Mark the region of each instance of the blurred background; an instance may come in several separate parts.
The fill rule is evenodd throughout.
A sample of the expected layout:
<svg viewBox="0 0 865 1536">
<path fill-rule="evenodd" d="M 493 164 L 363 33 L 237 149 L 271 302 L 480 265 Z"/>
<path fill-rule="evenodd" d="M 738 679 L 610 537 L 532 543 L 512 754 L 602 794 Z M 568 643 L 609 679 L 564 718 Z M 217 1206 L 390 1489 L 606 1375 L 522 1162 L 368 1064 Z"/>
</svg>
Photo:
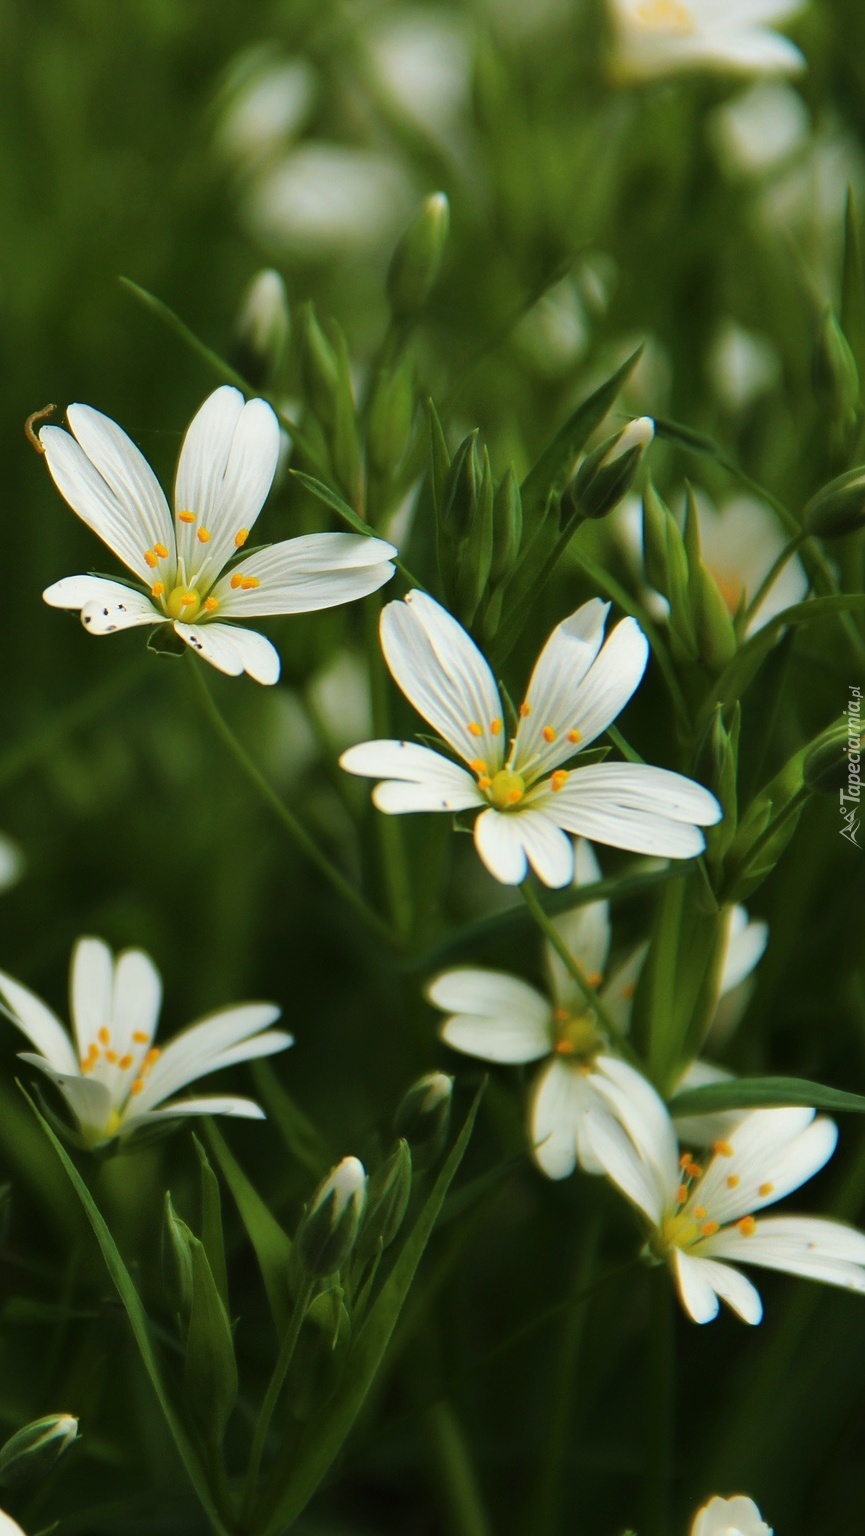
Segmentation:
<svg viewBox="0 0 865 1536">
<path fill-rule="evenodd" d="M 124 425 L 169 487 L 184 427 L 219 377 L 117 281 L 123 275 L 160 297 L 218 355 L 238 362 L 237 321 L 249 283 L 264 266 L 282 273 L 293 317 L 308 299 L 343 327 L 360 389 L 388 324 L 384 280 L 393 245 L 429 192 L 447 192 L 452 224 L 444 271 L 412 343 L 418 398 L 413 441 L 423 444 L 423 397 L 435 398 L 452 444 L 481 426 L 497 473 L 526 470 L 571 408 L 643 340 L 647 347 L 617 410 L 669 417 L 707 433 L 797 512 L 822 483 L 864 456 L 819 366 L 825 305 L 839 306 L 847 189 L 865 207 L 865 11 L 853 0 L 815 0 L 791 29 L 810 66 L 797 82 L 684 79 L 627 91 L 608 81 L 604 10 L 589 0 L 476 0 L 446 4 L 55 0 L 31 7 L 0 0 L 0 432 L 4 582 L 0 826 L 20 849 L 21 877 L 1 896 L 0 965 L 64 1012 L 69 948 L 81 932 L 149 949 L 166 979 L 165 1035 L 213 1007 L 256 996 L 277 1000 L 298 1043 L 270 1069 L 237 1072 L 237 1089 L 264 1095 L 268 1124 L 227 1129 L 236 1157 L 289 1229 L 320 1168 L 349 1151 L 374 1161 L 402 1091 L 424 1069 L 457 1071 L 460 1107 L 479 1075 L 440 1046 L 422 991 L 426 954 L 450 928 L 510 903 L 460 839 L 418 817 L 406 832 L 423 900 L 413 960 L 394 969 L 271 821 L 202 715 L 188 673 L 194 661 L 150 656 L 138 632 L 98 642 L 39 596 L 59 576 L 115 564 L 64 505 L 23 434 L 24 418 L 49 402 L 87 401 Z M 440 1473 L 450 1431 L 427 1405 L 445 1395 L 469 1454 L 495 1536 L 615 1536 L 637 1522 L 652 1423 L 646 1400 L 645 1327 L 651 1276 L 633 1273 L 599 1290 L 587 1310 L 513 1337 L 581 1284 L 591 1261 L 610 1269 L 633 1253 L 636 1233 L 620 1203 L 583 1176 L 552 1186 L 525 1159 L 519 1086 L 495 1071 L 468 1163 L 472 1174 L 508 1164 L 470 1220 L 443 1228 L 427 1261 L 436 1297 L 370 1404 L 341 1464 L 297 1528 L 310 1536 L 459 1536 Z M 0 1023 L 0 1155 L 11 1190 L 0 1285 L 0 1428 L 61 1408 L 81 1415 L 85 1441 L 61 1477 L 14 1510 L 30 1532 L 59 1519 L 62 1533 L 196 1532 L 205 1528 L 166 1443 L 119 1309 L 65 1181 L 16 1087 L 15 1032 Z M 849 1534 L 860 1518 L 865 1312 L 860 1299 L 766 1277 L 767 1323 L 752 1333 L 727 1316 L 703 1331 L 679 1318 L 674 1530 L 709 1493 L 747 1490 L 784 1536 Z M 771 933 L 747 1013 L 725 1057 L 734 1070 L 784 1071 L 865 1092 L 862 856 L 839 839 L 834 802 L 811 806 L 783 863 L 751 904 Z M 338 773 L 334 752 L 370 732 L 359 609 L 265 623 L 284 659 L 283 683 L 273 690 L 208 676 L 221 707 L 271 781 L 342 866 L 381 900 L 367 787 Z M 742 771 L 753 788 L 845 707 L 856 678 L 835 626 L 818 624 L 777 648 L 746 704 Z M 98 1172 L 99 1198 L 154 1310 L 160 1307 L 160 1222 L 164 1189 L 195 1220 L 195 1151 L 186 1132 Z M 251 1255 L 232 1213 L 232 1303 L 254 1393 L 260 1391 L 272 1347 Z M 865 1138 L 851 1117 L 837 1158 L 800 1207 L 865 1217 Z M 743 492 L 714 462 L 656 442 L 652 473 L 675 506 L 687 474 L 718 507 Z M 551 626 L 593 592 L 575 566 L 564 568 L 507 669 L 517 688 Z M 651 674 L 624 724 L 639 751 L 673 767 L 666 697 Z M 326 511 L 284 475 L 260 525 L 269 539 L 328 526 Z M 623 517 L 590 530 L 593 556 L 634 585 Z M 528 932 L 522 947 L 476 950 L 467 958 L 539 974 L 540 948 Z M 273 387 L 293 415 L 303 414 L 304 382 L 291 338 Z M 410 535 L 411 565 L 436 582 L 422 487 Z M 646 931 L 651 899 L 617 908 L 615 942 L 623 951 Z M 832 550 L 845 584 L 859 584 L 862 547 L 855 538 Z M 556 1371 L 566 1329 L 583 1330 L 568 1378 Z M 298 1121 L 275 1084 L 314 1125 L 298 1157 Z M 408 529 L 412 509 L 393 500 L 383 524 Z M 603 1216 L 602 1253 L 588 1253 Z"/>
</svg>

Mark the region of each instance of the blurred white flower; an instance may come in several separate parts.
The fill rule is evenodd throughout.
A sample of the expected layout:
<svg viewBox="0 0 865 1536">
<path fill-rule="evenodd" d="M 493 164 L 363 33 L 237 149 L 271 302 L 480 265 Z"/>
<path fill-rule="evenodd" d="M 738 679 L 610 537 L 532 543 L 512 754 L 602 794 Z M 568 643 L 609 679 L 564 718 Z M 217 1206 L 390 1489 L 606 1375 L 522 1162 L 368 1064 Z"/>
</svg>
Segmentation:
<svg viewBox="0 0 865 1536">
<path fill-rule="evenodd" d="M 378 539 L 344 533 L 311 534 L 265 547 L 230 565 L 246 542 L 270 489 L 279 460 L 281 436 L 276 413 L 260 398 L 245 403 L 239 390 L 224 385 L 208 397 L 189 426 L 178 462 L 173 523 L 163 491 L 144 456 L 118 425 L 88 405 L 74 404 L 66 411 L 71 433 L 52 425 L 41 429 L 40 440 L 53 481 L 74 511 L 147 587 L 147 591 L 92 574 L 63 578 L 42 594 L 50 606 L 80 610 L 81 622 L 93 634 L 103 635 L 136 626 L 170 623 L 181 640 L 222 672 L 235 676 L 245 672 L 261 683 L 275 684 L 280 672 L 279 654 L 263 634 L 223 621 L 313 611 L 352 601 L 378 589 L 393 573 L 393 547 Z"/>
<path fill-rule="evenodd" d="M 759 1510 L 751 1499 L 743 1495 L 737 1495 L 727 1499 L 716 1495 L 696 1514 L 690 1536 L 773 1536 L 773 1530 L 763 1521 Z"/>
<path fill-rule="evenodd" d="M 569 277 L 552 286 L 535 305 L 523 316 L 514 329 L 514 340 L 539 371 L 550 378 L 565 371 L 585 352 L 589 339 L 589 327 L 583 302 L 574 280 Z"/>
<path fill-rule="evenodd" d="M 653 78 L 679 72 L 708 69 L 744 74 L 793 73 L 803 68 L 805 61 L 801 53 L 790 41 L 769 28 L 771 24 L 784 21 L 801 8 L 802 0 L 610 0 L 615 37 L 615 66 L 619 75 L 627 79 Z"/>
<path fill-rule="evenodd" d="M 224 90 L 216 137 L 216 145 L 226 157 L 241 167 L 255 165 L 279 150 L 284 150 L 302 129 L 314 103 L 317 85 L 315 71 L 306 59 L 275 55 L 271 48 L 256 48 L 244 54 L 235 62 Z"/>
<path fill-rule="evenodd" d="M 25 1536 L 24 1531 L 13 1518 L 0 1509 L 0 1536 Z"/>
<path fill-rule="evenodd" d="M 469 36 L 465 23 L 456 11 L 447 12 L 418 7 L 403 7 L 369 26 L 366 31 L 365 41 L 377 81 L 398 111 L 415 122 L 434 138 L 448 143 L 455 123 L 467 104 L 471 67 Z"/>
<path fill-rule="evenodd" d="M 558 888 L 571 882 L 574 872 L 574 849 L 567 832 L 640 853 L 690 859 L 706 846 L 700 827 L 715 823 L 722 812 L 713 794 L 680 774 L 642 764 L 602 762 L 588 766 L 562 767 L 607 730 L 640 684 L 648 654 L 647 641 L 633 618 L 621 621 L 604 643 L 604 629 L 610 605 L 596 598 L 555 628 L 535 665 L 510 743 L 505 731 L 505 712 L 492 670 L 467 632 L 445 609 L 426 594 L 417 590 L 383 608 L 380 635 L 387 665 L 403 692 L 468 768 L 432 748 L 406 741 L 370 741 L 349 749 L 339 760 L 349 772 L 382 780 L 372 793 L 376 806 L 387 814 L 480 809 L 474 825 L 474 845 L 489 871 L 504 884 L 516 885 L 527 877 L 529 863 L 544 883 Z"/>
<path fill-rule="evenodd" d="M 4 834 L 0 834 L 0 893 L 4 892 L 17 884 L 22 875 L 24 868 L 24 857 L 18 845 L 10 838 Z"/>
<path fill-rule="evenodd" d="M 670 1267 L 686 1312 L 699 1324 L 715 1319 L 722 1299 L 747 1323 L 758 1324 L 763 1310 L 757 1289 L 730 1261 L 749 1263 L 865 1293 L 865 1234 L 838 1222 L 808 1217 L 778 1216 L 765 1219 L 754 1214 L 781 1199 L 815 1175 L 831 1157 L 838 1139 L 835 1124 L 809 1108 L 773 1108 L 748 1112 L 726 1139 L 717 1141 L 705 1166 L 697 1163 L 690 1152 L 680 1154 L 675 1129 L 663 1101 L 644 1077 L 624 1062 L 607 1057 L 599 1065 L 595 1086 L 610 1114 L 587 1116 L 587 1136 L 606 1173 L 648 1222 L 647 1256 Z"/>
<path fill-rule="evenodd" d="M 784 82 L 767 80 L 755 84 L 716 110 L 711 121 L 711 129 L 724 167 L 749 175 L 758 175 L 777 168 L 805 143 L 811 128 L 807 107 L 795 88 Z"/>
<path fill-rule="evenodd" d="M 250 1099 L 228 1096 L 167 1100 L 195 1080 L 238 1063 L 284 1050 L 294 1042 L 291 1034 L 268 1028 L 280 1017 L 280 1009 L 269 1003 L 244 1003 L 209 1016 L 178 1034 L 163 1051 L 154 1045 L 162 994 L 160 974 L 144 950 L 126 950 L 116 957 L 101 939 L 84 937 L 74 947 L 70 970 L 70 995 L 74 1037 L 43 1001 L 7 974 L 0 971 L 0 998 L 11 1021 L 24 1033 L 39 1053 L 21 1052 L 21 1059 L 40 1070 L 60 1090 L 86 1144 L 94 1146 L 185 1115 L 224 1114 L 263 1119 L 263 1111 Z"/>
<path fill-rule="evenodd" d="M 745 409 L 777 383 L 781 372 L 781 362 L 777 351 L 767 339 L 736 324 L 728 320 L 716 334 L 709 358 L 709 367 L 716 394 L 721 404 L 730 410 L 739 411 Z"/>
<path fill-rule="evenodd" d="M 245 214 L 256 235 L 272 245 L 319 257 L 340 251 L 374 247 L 395 236 L 411 211 L 413 197 L 408 177 L 394 158 L 358 147 L 320 141 L 307 141 L 257 176 L 246 193 Z"/>
</svg>

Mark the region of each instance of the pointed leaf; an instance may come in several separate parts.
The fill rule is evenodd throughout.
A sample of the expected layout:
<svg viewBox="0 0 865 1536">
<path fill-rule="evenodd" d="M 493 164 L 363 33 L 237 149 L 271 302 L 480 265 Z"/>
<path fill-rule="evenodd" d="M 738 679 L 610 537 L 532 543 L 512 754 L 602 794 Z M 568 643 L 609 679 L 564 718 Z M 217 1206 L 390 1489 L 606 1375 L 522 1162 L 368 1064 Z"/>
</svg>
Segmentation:
<svg viewBox="0 0 865 1536">
<path fill-rule="evenodd" d="M 837 1089 L 802 1079 L 775 1077 L 756 1077 L 730 1080 L 688 1090 L 676 1095 L 669 1104 L 671 1114 L 678 1116 L 692 1116 L 739 1109 L 753 1109 L 775 1106 L 805 1106 L 835 1112 L 865 1113 L 865 1096 Z"/>
<path fill-rule="evenodd" d="M 292 1251 L 291 1241 L 240 1167 L 217 1128 L 210 1122 L 207 1132 L 211 1149 L 235 1201 L 243 1224 L 257 1257 L 271 1311 L 280 1334 L 287 1325 L 290 1313 L 288 1286 L 289 1263 Z"/>
</svg>

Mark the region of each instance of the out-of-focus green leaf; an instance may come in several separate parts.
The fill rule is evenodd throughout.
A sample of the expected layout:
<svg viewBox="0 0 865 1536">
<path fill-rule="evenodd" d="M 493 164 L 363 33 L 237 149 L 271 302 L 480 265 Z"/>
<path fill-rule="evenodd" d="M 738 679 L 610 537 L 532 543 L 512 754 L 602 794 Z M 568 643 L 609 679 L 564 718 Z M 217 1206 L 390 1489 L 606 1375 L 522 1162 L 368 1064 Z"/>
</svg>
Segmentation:
<svg viewBox="0 0 865 1536">
<path fill-rule="evenodd" d="M 671 1114 L 678 1116 L 708 1114 L 720 1111 L 778 1106 L 805 1106 L 835 1112 L 865 1113 L 865 1096 L 833 1088 L 802 1079 L 779 1077 L 756 1077 L 730 1080 L 687 1090 L 676 1095 L 669 1103 Z"/>
<path fill-rule="evenodd" d="M 211 1149 L 235 1201 L 246 1231 L 257 1257 L 272 1314 L 280 1332 L 287 1326 L 289 1312 L 288 1273 L 292 1250 L 291 1241 L 239 1165 L 216 1126 L 211 1121 L 207 1131 Z"/>
</svg>

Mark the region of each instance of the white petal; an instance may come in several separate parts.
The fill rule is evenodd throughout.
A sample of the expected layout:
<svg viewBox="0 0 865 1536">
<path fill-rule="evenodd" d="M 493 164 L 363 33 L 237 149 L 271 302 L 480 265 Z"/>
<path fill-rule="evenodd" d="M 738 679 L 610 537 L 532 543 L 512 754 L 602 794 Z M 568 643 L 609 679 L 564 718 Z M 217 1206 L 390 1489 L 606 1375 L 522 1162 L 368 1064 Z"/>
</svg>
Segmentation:
<svg viewBox="0 0 865 1536">
<path fill-rule="evenodd" d="M 609 1055 L 597 1058 L 595 1086 L 609 1108 L 622 1124 L 643 1159 L 653 1170 L 658 1186 L 664 1189 L 667 1204 L 672 1202 L 679 1181 L 678 1146 L 673 1125 L 665 1105 L 649 1081 L 627 1063 Z"/>
<path fill-rule="evenodd" d="M 25 1534 L 17 1522 L 4 1512 L 0 1510 L 0 1536 L 25 1536 Z"/>
<path fill-rule="evenodd" d="M 358 744 L 342 754 L 338 762 L 346 771 L 362 776 L 384 779 L 373 792 L 374 802 L 380 810 L 392 814 L 420 811 L 458 811 L 486 803 L 471 775 L 436 751 L 412 742 L 379 740 Z"/>
<path fill-rule="evenodd" d="M 175 506 L 178 511 L 192 511 L 201 525 L 210 526 L 219 499 L 235 432 L 245 402 L 241 392 L 230 386 L 221 386 L 204 401 L 187 429 L 179 457 L 175 488 Z"/>
<path fill-rule="evenodd" d="M 731 1531 L 736 1536 L 773 1536 L 772 1530 L 762 1519 L 758 1508 L 749 1497 L 738 1495 L 728 1499 L 715 1496 L 698 1512 L 689 1536 L 730 1536 Z"/>
<path fill-rule="evenodd" d="M 191 1025 L 169 1043 L 147 1077 L 144 1089 L 137 1099 L 136 1112 L 143 1113 L 190 1082 L 212 1070 L 211 1062 L 223 1053 L 267 1028 L 279 1018 L 280 1010 L 272 1004 L 252 1003 L 223 1010 Z"/>
<path fill-rule="evenodd" d="M 550 888 L 560 888 L 572 882 L 574 867 L 574 848 L 572 840 L 557 826 L 554 820 L 543 812 L 528 808 L 513 814 L 528 860 L 540 880 Z"/>
<path fill-rule="evenodd" d="M 682 1304 L 692 1319 L 700 1325 L 714 1320 L 719 1310 L 718 1298 L 710 1279 L 707 1265 L 676 1248 L 673 1255 L 674 1272 Z"/>
<path fill-rule="evenodd" d="M 69 1034 L 52 1010 L 33 993 L 5 973 L 0 972 L 0 998 L 13 1016 L 12 1020 L 57 1071 L 75 1074 L 78 1070 L 79 1063 Z"/>
<path fill-rule="evenodd" d="M 144 1034 L 151 1041 L 156 1032 L 162 1000 L 162 984 L 160 974 L 150 956 L 143 951 L 135 949 L 125 951 L 118 955 L 114 971 L 110 1021 L 112 1040 L 120 1055 L 138 1051 L 143 1042 L 133 1037 Z"/>
<path fill-rule="evenodd" d="M 527 860 L 519 825 L 519 816 L 501 813 L 491 807 L 481 812 L 474 823 L 474 837 L 477 850 L 486 867 L 495 878 L 507 885 L 517 885 L 526 878 L 528 870 Z"/>
<path fill-rule="evenodd" d="M 581 1127 L 589 1111 L 593 1110 L 596 1117 L 605 1115 L 604 1107 L 593 1090 L 591 1074 L 585 1074 L 579 1065 L 555 1057 L 541 1070 L 535 1082 L 530 1105 L 530 1134 L 534 1161 L 549 1178 L 557 1180 L 567 1177 L 574 1171 L 578 1158 L 578 1150 L 582 1140 Z M 597 1159 L 592 1158 L 593 1171 L 600 1169 Z M 588 1145 L 593 1145 L 589 1134 Z"/>
<path fill-rule="evenodd" d="M 162 1120 L 187 1116 L 222 1115 L 258 1120 L 266 1118 L 264 1111 L 258 1104 L 247 1098 L 236 1096 L 214 1096 L 176 1101 L 142 1113 L 136 1110 L 125 1117 L 119 1129 L 119 1135 L 125 1136 L 147 1124 Z"/>
<path fill-rule="evenodd" d="M 553 920 L 554 926 L 572 957 L 579 965 L 587 977 L 604 975 L 610 940 L 609 903 L 595 902 L 577 907 Z M 551 945 L 546 944 L 546 963 L 551 975 L 556 996 L 563 1005 L 584 1002 L 567 968 Z M 598 883 L 603 877 L 591 844 L 582 838 L 576 848 L 574 886 Z"/>
<path fill-rule="evenodd" d="M 310 612 L 357 600 L 377 590 L 391 578 L 395 569 L 391 558 L 397 553 L 393 546 L 380 539 L 349 533 L 319 533 L 288 540 L 252 554 L 231 569 L 230 574 L 222 577 L 211 593 L 218 603 L 220 616 L 245 618 L 258 615 Z M 245 590 L 230 583 L 235 576 L 255 578 L 259 585 Z"/>
<path fill-rule="evenodd" d="M 261 684 L 271 685 L 278 681 L 281 666 L 279 654 L 267 638 L 255 631 L 216 622 L 186 624 L 176 621 L 173 627 L 187 645 L 220 671 L 231 676 L 239 676 L 245 672 Z"/>
<path fill-rule="evenodd" d="M 482 760 L 492 776 L 502 766 L 506 742 L 503 724 L 503 711 L 495 681 L 488 664 L 467 632 L 440 604 L 426 594 L 413 589 L 404 600 L 387 604 L 381 615 L 381 642 L 387 664 L 399 687 L 417 710 L 465 761 Z"/>
<path fill-rule="evenodd" d="M 89 1142 L 101 1141 L 106 1138 L 113 1107 L 110 1091 L 103 1083 L 83 1076 L 77 1071 L 67 1073 L 59 1070 L 43 1057 L 28 1053 L 20 1053 L 20 1059 L 39 1070 L 59 1089 L 82 1133 Z"/>
<path fill-rule="evenodd" d="M 603 843 L 641 853 L 686 859 L 700 853 L 705 845 L 699 826 L 712 824 L 721 818 L 720 805 L 710 792 L 679 774 L 641 764 L 604 763 L 572 770 L 558 792 L 550 789 L 535 800 L 565 829 Z"/>
<path fill-rule="evenodd" d="M 745 1322 L 752 1326 L 760 1323 L 763 1315 L 762 1301 L 758 1292 L 750 1280 L 731 1265 L 705 1257 L 701 1248 L 693 1250 L 692 1262 L 700 1263 L 707 1279 L 719 1297 Z"/>
<path fill-rule="evenodd" d="M 294 1037 L 286 1031 L 269 1030 L 221 1052 L 209 1061 L 208 1072 L 217 1071 L 252 1060 L 273 1055 L 291 1047 L 294 1043 Z"/>
<path fill-rule="evenodd" d="M 0 833 L 0 892 L 7 890 L 17 883 L 24 871 L 25 863 L 23 855 L 19 847 L 12 839 Z"/>
<path fill-rule="evenodd" d="M 680 1142 L 685 1146 L 707 1147 L 718 1141 L 727 1141 L 748 1112 L 741 1110 L 733 1110 L 686 1116 L 676 1116 L 674 1122 Z M 692 1089 L 732 1080 L 734 1075 L 728 1071 L 706 1060 L 699 1059 L 691 1063 L 675 1085 L 674 1094 Z"/>
<path fill-rule="evenodd" d="M 92 634 L 106 634 L 137 626 L 164 622 L 164 616 L 144 593 L 109 579 L 89 576 L 76 576 L 62 579 L 43 591 L 43 600 L 51 606 L 79 610 L 84 627 Z"/>
<path fill-rule="evenodd" d="M 143 511 L 136 506 L 121 503 L 71 434 L 60 428 L 47 426 L 40 433 L 40 441 L 45 451 L 46 463 L 58 489 L 75 512 L 136 575 L 149 583 L 155 578 L 144 557 L 151 543 Z M 173 545 L 166 542 L 167 560 L 172 560 Z"/>
<path fill-rule="evenodd" d="M 73 404 L 68 407 L 67 419 L 74 434 L 89 460 L 108 486 L 119 505 L 128 508 L 144 537 L 144 547 L 151 547 L 159 542 L 173 549 L 173 527 L 166 498 L 152 469 L 140 451 L 124 431 L 107 416 L 87 405 Z"/>
<path fill-rule="evenodd" d="M 629 1029 L 634 995 L 636 987 L 648 950 L 648 944 L 644 943 L 637 947 L 614 972 L 607 983 L 601 988 L 601 1001 L 606 1012 L 621 1031 L 626 1033 Z"/>
<path fill-rule="evenodd" d="M 708 1209 L 711 1219 L 723 1225 L 778 1201 L 812 1177 L 831 1157 L 837 1142 L 837 1127 L 829 1119 L 812 1117 L 803 1124 L 794 1110 L 777 1109 L 753 1112 L 745 1117 L 729 1138 L 733 1156 L 716 1155 L 693 1198 Z M 728 1180 L 732 1176 L 739 1181 L 729 1189 Z"/>
<path fill-rule="evenodd" d="M 641 1156 L 630 1137 L 618 1121 L 606 1112 L 589 1109 L 584 1122 L 587 1137 L 597 1162 L 622 1192 L 647 1218 L 653 1226 L 658 1226 L 662 1218 L 665 1204 L 665 1191 L 661 1187 L 654 1171 Z"/>
<path fill-rule="evenodd" d="M 576 749 L 567 739 L 567 732 L 571 727 L 577 691 L 599 652 L 610 604 L 593 598 L 553 630 L 536 663 L 524 699 L 530 713 L 521 716 L 517 730 L 515 760 L 517 764 L 538 764 L 532 770 L 539 775 L 573 754 Z M 557 732 L 558 743 L 547 744 L 542 733 L 547 726 Z"/>
<path fill-rule="evenodd" d="M 452 1015 L 440 1026 L 439 1035 L 452 1048 L 481 1059 L 502 1063 L 522 1063 L 536 1060 L 550 1051 L 552 1042 L 550 1003 L 528 983 L 505 973 L 475 968 L 461 968 L 442 973 L 427 986 L 427 995 L 432 1003 Z"/>
<path fill-rule="evenodd" d="M 724 996 L 751 974 L 764 953 L 768 939 L 768 923 L 757 921 L 749 922 L 746 910 L 740 906 L 732 908 L 720 985 L 720 995 Z"/>
<path fill-rule="evenodd" d="M 752 1233 L 748 1236 L 737 1227 L 728 1227 L 701 1244 L 701 1250 L 709 1255 L 736 1260 L 865 1293 L 865 1235 L 840 1223 L 807 1217 L 759 1218 Z"/>
<path fill-rule="evenodd" d="M 91 1042 L 96 1041 L 99 1029 L 110 1026 L 112 1021 L 112 999 L 114 976 L 114 956 L 109 946 L 99 938 L 83 937 L 77 941 L 72 953 L 70 969 L 70 1008 L 80 1058 L 84 1060 Z"/>
</svg>

